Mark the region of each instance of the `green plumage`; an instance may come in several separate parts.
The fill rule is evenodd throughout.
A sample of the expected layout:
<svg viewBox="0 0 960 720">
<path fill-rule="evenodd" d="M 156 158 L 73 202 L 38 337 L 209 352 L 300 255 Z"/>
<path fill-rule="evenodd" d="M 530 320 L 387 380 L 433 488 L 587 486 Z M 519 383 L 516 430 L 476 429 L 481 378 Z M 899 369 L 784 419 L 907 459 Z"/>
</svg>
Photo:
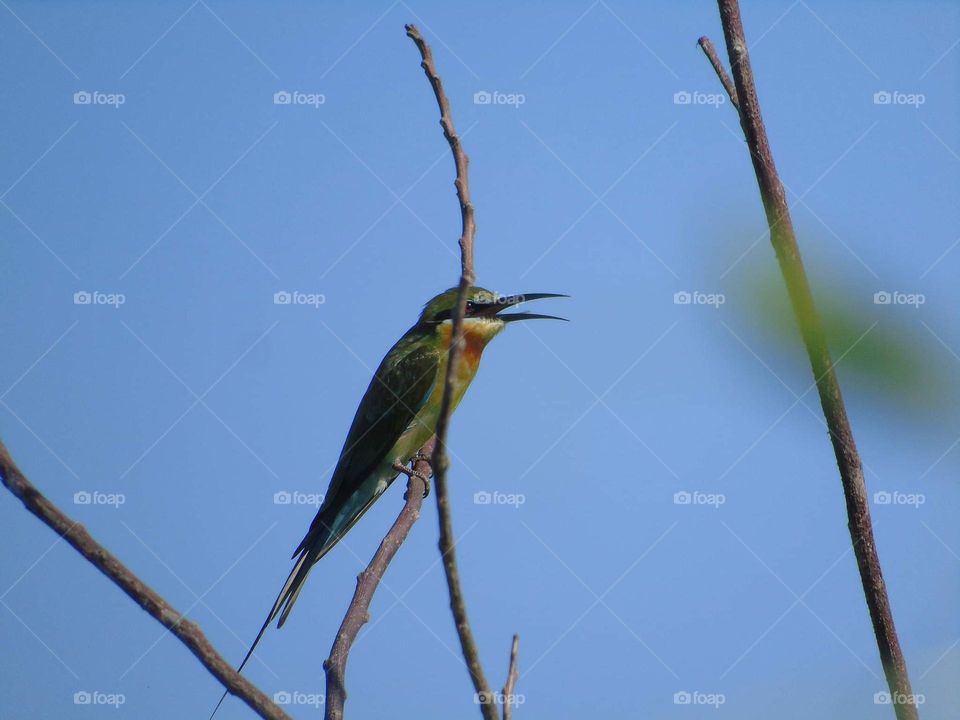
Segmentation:
<svg viewBox="0 0 960 720">
<path fill-rule="evenodd" d="M 434 433 L 438 416 L 453 314 L 458 294 L 458 288 L 451 288 L 428 302 L 416 324 L 397 341 L 381 362 L 361 401 L 349 430 L 324 501 L 305 536 L 293 554 L 296 562 L 265 621 L 238 670 L 246 664 L 271 621 L 279 616 L 278 626 L 282 626 L 297 599 L 312 566 L 342 538 L 399 474 L 393 464 L 406 465 Z M 502 310 L 527 300 L 560 296 L 549 294 L 502 296 L 476 286 L 468 291 L 465 319 L 465 334 L 470 350 L 468 359 L 462 358 L 454 372 L 455 390 L 451 408 L 455 409 L 472 379 L 483 348 L 509 321 L 553 317 L 526 313 L 499 315 Z"/>
</svg>

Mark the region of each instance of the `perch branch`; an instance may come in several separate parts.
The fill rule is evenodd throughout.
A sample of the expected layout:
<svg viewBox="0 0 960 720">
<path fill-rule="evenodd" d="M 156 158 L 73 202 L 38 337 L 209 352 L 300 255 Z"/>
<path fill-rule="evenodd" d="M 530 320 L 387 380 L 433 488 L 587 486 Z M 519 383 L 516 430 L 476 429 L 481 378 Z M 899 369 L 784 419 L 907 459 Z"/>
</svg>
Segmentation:
<svg viewBox="0 0 960 720">
<path fill-rule="evenodd" d="M 431 49 L 414 25 L 407 24 L 406 33 L 416 45 L 422 57 L 421 65 L 434 91 L 441 115 L 440 122 L 454 158 L 456 173 L 455 187 L 461 211 L 462 229 L 460 240 L 461 256 L 461 273 L 455 310 L 440 412 L 436 428 L 437 443 L 433 462 L 440 530 L 439 546 L 446 576 L 452 612 L 466 665 L 471 677 L 480 709 L 485 720 L 499 720 L 496 701 L 483 671 L 478 649 L 469 621 L 458 569 L 446 474 L 449 464 L 446 448 L 446 439 L 452 405 L 455 367 L 462 349 L 465 308 L 468 290 L 475 282 L 473 252 L 475 232 L 474 212 L 470 197 L 468 174 L 468 160 L 454 126 L 448 101 L 434 63 Z"/>
<path fill-rule="evenodd" d="M 414 465 L 413 471 L 404 471 L 409 477 L 403 508 L 369 564 L 358 576 L 355 593 L 332 646 L 329 658 L 324 663 L 326 678 L 325 720 L 342 720 L 346 698 L 345 679 L 346 666 L 350 650 L 361 628 L 369 619 L 369 606 L 387 567 L 407 537 L 413 525 L 419 517 L 427 485 L 424 479 L 430 476 L 429 453 L 433 450 L 433 439 L 424 448 Z"/>
<path fill-rule="evenodd" d="M 82 525 L 68 517 L 42 494 L 20 471 L 4 445 L 0 441 L 0 475 L 5 486 L 24 504 L 25 508 L 63 538 L 87 560 L 121 589 L 136 603 L 165 627 L 188 648 L 227 691 L 243 700 L 258 716 L 271 720 L 289 720 L 288 716 L 260 690 L 239 673 L 219 654 L 196 624 L 188 620 L 92 537 Z"/>
<path fill-rule="evenodd" d="M 709 41 L 702 37 L 700 44 L 710 59 L 738 112 L 741 125 L 750 153 L 775 251 L 813 372 L 841 478 L 845 498 L 849 530 L 881 660 L 898 720 L 916 720 L 918 715 L 905 662 L 899 642 L 875 544 L 862 466 L 830 354 L 824 328 L 819 318 L 801 258 L 782 184 L 776 169 L 762 117 L 737 0 L 717 0 L 734 83 L 733 90 Z"/>
</svg>

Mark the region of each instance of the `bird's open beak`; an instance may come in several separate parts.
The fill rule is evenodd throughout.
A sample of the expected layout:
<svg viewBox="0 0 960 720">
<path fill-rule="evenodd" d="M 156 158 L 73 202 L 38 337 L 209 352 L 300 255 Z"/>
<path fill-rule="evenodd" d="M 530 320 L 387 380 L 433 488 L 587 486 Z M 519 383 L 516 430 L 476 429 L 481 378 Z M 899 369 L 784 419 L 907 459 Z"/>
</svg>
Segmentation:
<svg viewBox="0 0 960 720">
<path fill-rule="evenodd" d="M 544 293 L 526 293 L 499 297 L 493 302 L 485 304 L 476 311 L 475 315 L 497 316 L 506 323 L 519 320 L 540 319 L 551 319 L 568 321 L 568 319 L 550 315 L 523 312 L 500 315 L 503 310 L 528 301 L 550 298 L 570 297 L 564 294 Z"/>
</svg>

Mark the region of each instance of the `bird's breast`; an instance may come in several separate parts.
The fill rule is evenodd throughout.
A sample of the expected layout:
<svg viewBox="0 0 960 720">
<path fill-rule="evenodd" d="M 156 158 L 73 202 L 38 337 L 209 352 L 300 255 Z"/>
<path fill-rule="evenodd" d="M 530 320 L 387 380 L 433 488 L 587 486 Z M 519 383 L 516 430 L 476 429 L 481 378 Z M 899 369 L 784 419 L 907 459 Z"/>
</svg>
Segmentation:
<svg viewBox="0 0 960 720">
<path fill-rule="evenodd" d="M 494 321 L 474 319 L 465 319 L 463 328 L 464 346 L 459 358 L 463 366 L 462 370 L 475 372 L 480 360 L 482 353 L 486 346 L 503 328 L 503 323 Z M 450 347 L 452 335 L 452 323 L 447 322 L 441 325 L 439 329 L 442 351 L 446 354 Z"/>
<path fill-rule="evenodd" d="M 438 420 L 447 368 L 452 330 L 451 323 L 447 322 L 438 328 L 441 357 L 434 382 L 423 405 L 389 454 L 389 458 L 396 458 L 405 464 L 434 432 Z M 467 320 L 464 325 L 464 347 L 458 358 L 453 377 L 453 392 L 451 400 L 451 412 L 456 409 L 477 372 L 482 352 L 486 345 L 502 328 L 502 323 L 487 322 L 482 324 L 474 320 Z"/>
<path fill-rule="evenodd" d="M 458 403 L 477 371 L 483 351 L 490 340 L 503 329 L 503 323 L 471 319 L 464 321 L 464 345 L 458 359 L 453 376 L 455 389 L 454 408 Z M 452 333 L 452 323 L 445 323 L 439 328 L 442 357 L 438 375 L 438 387 L 441 383 L 446 374 L 447 364 Z"/>
</svg>

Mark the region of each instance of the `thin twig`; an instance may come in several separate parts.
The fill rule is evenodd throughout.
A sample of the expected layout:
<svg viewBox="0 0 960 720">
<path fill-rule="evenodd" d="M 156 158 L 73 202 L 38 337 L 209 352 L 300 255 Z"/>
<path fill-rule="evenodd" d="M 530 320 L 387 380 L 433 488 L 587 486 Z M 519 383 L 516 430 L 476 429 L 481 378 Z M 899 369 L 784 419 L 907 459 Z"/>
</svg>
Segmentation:
<svg viewBox="0 0 960 720">
<path fill-rule="evenodd" d="M 468 160 L 455 130 L 448 101 L 434 64 L 431 50 L 414 25 L 407 24 L 406 33 L 414 41 L 422 57 L 421 65 L 433 89 L 439 106 L 443 131 L 452 151 L 456 168 L 456 189 L 461 211 L 462 229 L 460 240 L 461 256 L 461 273 L 455 310 L 440 412 L 436 428 L 437 443 L 434 462 L 435 490 L 440 526 L 440 539 L 439 544 L 448 586 L 451 608 L 465 661 L 473 683 L 479 705 L 485 720 L 498 720 L 496 701 L 484 674 L 476 642 L 469 622 L 457 564 L 446 474 L 449 464 L 446 448 L 446 439 L 454 392 L 454 372 L 463 344 L 463 328 L 467 292 L 475 281 L 473 252 L 475 228 L 473 207 L 470 198 L 468 175 Z"/>
<path fill-rule="evenodd" d="M 433 89 L 441 114 L 440 123 L 453 155 L 456 173 L 455 186 L 462 216 L 462 231 L 459 243 L 461 251 L 461 276 L 467 278 L 472 285 L 474 278 L 474 243 L 475 231 L 474 210 L 470 197 L 468 173 L 469 159 L 463 149 L 459 138 L 454 127 L 450 106 L 434 64 L 431 48 L 422 37 L 415 25 L 409 24 L 405 26 L 407 35 L 414 41 L 422 57 L 421 65 Z"/>
<path fill-rule="evenodd" d="M 710 62 L 735 109 L 739 112 L 740 109 L 738 96 L 734 83 L 730 78 L 719 57 L 711 40 L 706 35 L 698 39 L 698 43 Z"/>
<path fill-rule="evenodd" d="M 229 692 L 242 700 L 261 717 L 271 720 L 289 720 L 288 716 L 261 691 L 232 667 L 215 649 L 196 624 L 188 620 L 92 537 L 82 525 L 68 517 L 43 495 L 19 470 L 6 448 L 0 440 L 0 476 L 4 485 L 23 503 L 26 508 L 70 544 L 86 559 L 183 643 Z"/>
<path fill-rule="evenodd" d="M 734 81 L 740 121 L 750 152 L 775 251 L 812 368 L 840 473 L 846 504 L 849 530 L 881 660 L 898 720 L 916 720 L 918 715 L 905 662 L 899 642 L 875 544 L 862 467 L 830 354 L 823 326 L 818 316 L 802 262 L 782 184 L 777 172 L 761 114 L 737 0 L 717 0 Z M 700 41 L 726 88 L 729 84 L 715 55 L 711 56 L 707 46 Z"/>
<path fill-rule="evenodd" d="M 324 663 L 326 678 L 325 720 L 342 720 L 346 697 L 345 680 L 346 666 L 350 650 L 361 628 L 369 619 L 369 606 L 386 569 L 407 537 L 413 525 L 419 517 L 427 485 L 424 479 L 430 475 L 429 453 L 432 449 L 432 439 L 415 462 L 413 471 L 405 471 L 409 478 L 404 506 L 367 567 L 358 575 L 356 590 L 333 644 L 329 657 Z"/>
<path fill-rule="evenodd" d="M 503 714 L 503 720 L 512 720 L 512 712 L 514 700 L 513 696 L 516 685 L 519 678 L 518 663 L 519 641 L 519 635 L 515 634 L 512 641 L 506 681 L 502 692 Z"/>
</svg>

